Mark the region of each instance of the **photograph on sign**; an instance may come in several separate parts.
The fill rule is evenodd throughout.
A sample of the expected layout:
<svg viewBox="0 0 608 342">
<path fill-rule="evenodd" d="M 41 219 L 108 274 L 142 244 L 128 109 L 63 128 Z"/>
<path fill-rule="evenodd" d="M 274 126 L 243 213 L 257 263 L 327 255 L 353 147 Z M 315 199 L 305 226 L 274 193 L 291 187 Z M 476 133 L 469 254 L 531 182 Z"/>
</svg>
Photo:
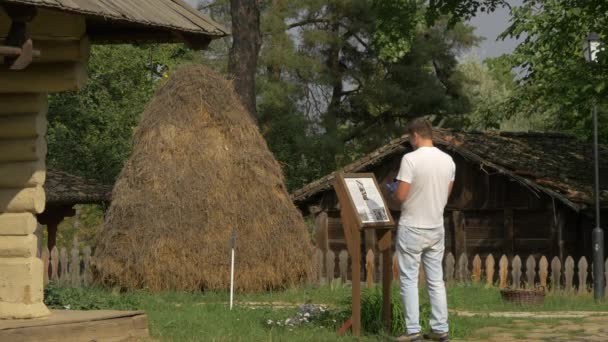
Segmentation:
<svg viewBox="0 0 608 342">
<path fill-rule="evenodd" d="M 390 220 L 381 195 L 375 183 L 373 178 L 345 178 L 346 185 L 362 223 L 367 223 L 390 222 Z"/>
</svg>

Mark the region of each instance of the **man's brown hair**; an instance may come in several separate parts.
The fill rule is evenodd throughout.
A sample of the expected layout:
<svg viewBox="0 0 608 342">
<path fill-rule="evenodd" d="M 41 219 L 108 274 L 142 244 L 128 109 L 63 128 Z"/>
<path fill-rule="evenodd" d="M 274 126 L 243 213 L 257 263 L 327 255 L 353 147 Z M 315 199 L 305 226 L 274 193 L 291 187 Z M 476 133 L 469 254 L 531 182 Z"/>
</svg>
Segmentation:
<svg viewBox="0 0 608 342">
<path fill-rule="evenodd" d="M 432 139 L 433 137 L 432 125 L 429 121 L 423 118 L 417 118 L 408 123 L 407 128 L 407 133 L 412 136 L 415 132 L 421 137 L 425 139 Z"/>
</svg>

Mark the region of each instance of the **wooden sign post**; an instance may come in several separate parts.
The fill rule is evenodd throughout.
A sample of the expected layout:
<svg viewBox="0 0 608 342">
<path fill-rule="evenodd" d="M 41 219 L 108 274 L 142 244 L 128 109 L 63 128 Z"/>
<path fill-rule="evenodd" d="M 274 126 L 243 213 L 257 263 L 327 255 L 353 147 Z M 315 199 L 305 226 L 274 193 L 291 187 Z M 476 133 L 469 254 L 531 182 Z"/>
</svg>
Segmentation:
<svg viewBox="0 0 608 342">
<path fill-rule="evenodd" d="M 375 177 L 372 173 L 343 174 L 339 173 L 335 179 L 334 188 L 340 204 L 341 218 L 348 250 L 351 256 L 352 282 L 352 331 L 354 336 L 360 336 L 361 330 L 361 235 L 364 229 L 374 229 L 378 234 L 378 250 L 383 253 L 382 258 L 383 263 L 382 268 L 383 303 L 382 318 L 386 328 L 390 328 L 391 322 L 390 292 L 392 271 L 391 238 L 395 224 Z"/>
</svg>

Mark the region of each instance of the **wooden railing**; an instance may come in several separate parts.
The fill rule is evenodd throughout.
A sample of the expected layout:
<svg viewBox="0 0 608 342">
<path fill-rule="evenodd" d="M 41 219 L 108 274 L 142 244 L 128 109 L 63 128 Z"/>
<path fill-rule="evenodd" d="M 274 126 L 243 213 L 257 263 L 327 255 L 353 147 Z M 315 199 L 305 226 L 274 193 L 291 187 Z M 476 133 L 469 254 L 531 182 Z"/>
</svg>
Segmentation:
<svg viewBox="0 0 608 342">
<path fill-rule="evenodd" d="M 520 256 L 516 255 L 510 258 L 503 254 L 497 261 L 492 254 L 482 259 L 479 255 L 475 255 L 471 258 L 463 253 L 457 259 L 449 252 L 443 260 L 444 278 L 447 283 L 484 283 L 489 286 L 496 286 L 502 288 L 535 288 L 542 287 L 551 291 L 577 292 L 581 294 L 588 293 L 592 287 L 592 267 L 584 256 L 576 261 L 569 255 L 563 263 L 558 257 L 553 257 L 550 262 L 546 256 L 536 257 L 532 255 L 528 256 L 524 262 Z M 313 257 L 317 272 L 313 277 L 313 281 L 319 283 L 330 283 L 339 278 L 345 283 L 352 280 L 349 275 L 350 259 L 349 253 L 345 250 L 336 253 L 330 250 L 325 253 L 318 249 Z M 377 259 L 372 250 L 368 250 L 362 272 L 366 279 L 360 279 L 370 287 L 382 278 L 381 272 L 382 254 Z M 397 255 L 393 253 L 393 280 L 399 282 L 399 276 Z M 605 280 L 608 285 L 608 258 L 605 262 Z M 424 272 L 421 267 L 420 278 L 423 285 Z"/>
</svg>

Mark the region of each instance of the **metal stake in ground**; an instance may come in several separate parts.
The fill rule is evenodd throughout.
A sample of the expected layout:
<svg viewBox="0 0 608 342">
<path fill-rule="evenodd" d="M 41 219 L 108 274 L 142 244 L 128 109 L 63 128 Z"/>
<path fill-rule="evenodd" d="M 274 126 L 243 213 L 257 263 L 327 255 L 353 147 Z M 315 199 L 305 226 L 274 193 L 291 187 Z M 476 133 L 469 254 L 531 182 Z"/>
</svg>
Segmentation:
<svg viewBox="0 0 608 342">
<path fill-rule="evenodd" d="M 230 310 L 232 310 L 233 306 L 234 281 L 234 270 L 235 256 L 236 236 L 236 232 L 237 231 L 233 230 L 230 240 L 231 252 L 231 269 L 230 290 Z"/>
</svg>

